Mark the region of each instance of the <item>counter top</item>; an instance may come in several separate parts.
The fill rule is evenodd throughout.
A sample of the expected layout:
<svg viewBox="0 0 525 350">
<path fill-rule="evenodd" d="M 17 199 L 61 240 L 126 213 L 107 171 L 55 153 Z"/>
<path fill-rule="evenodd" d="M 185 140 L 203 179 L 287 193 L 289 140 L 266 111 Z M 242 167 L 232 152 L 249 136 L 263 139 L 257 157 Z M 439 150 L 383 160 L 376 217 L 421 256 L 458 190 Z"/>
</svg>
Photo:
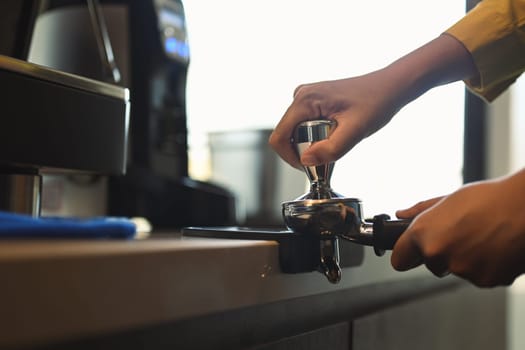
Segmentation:
<svg viewBox="0 0 525 350">
<path fill-rule="evenodd" d="M 407 281 L 405 289 L 410 290 L 410 281 L 427 278 L 423 288 L 430 289 L 455 283 L 448 279 L 432 278 L 426 270 L 420 268 L 404 273 L 395 272 L 391 267 L 388 254 L 383 257 L 376 257 L 371 248 L 367 248 L 362 266 L 343 269 L 343 276 L 340 284 L 332 285 L 318 272 L 287 274 L 279 272 L 278 242 L 182 237 L 179 233 L 153 235 L 150 239 L 125 241 L 109 240 L 49 240 L 45 241 L 23 240 L 1 241 L 0 246 L 0 277 L 2 284 L 0 291 L 0 325 L 1 329 L 0 348 L 60 342 L 169 322 L 189 319 L 222 312 L 316 295 L 375 286 L 383 283 Z"/>
</svg>

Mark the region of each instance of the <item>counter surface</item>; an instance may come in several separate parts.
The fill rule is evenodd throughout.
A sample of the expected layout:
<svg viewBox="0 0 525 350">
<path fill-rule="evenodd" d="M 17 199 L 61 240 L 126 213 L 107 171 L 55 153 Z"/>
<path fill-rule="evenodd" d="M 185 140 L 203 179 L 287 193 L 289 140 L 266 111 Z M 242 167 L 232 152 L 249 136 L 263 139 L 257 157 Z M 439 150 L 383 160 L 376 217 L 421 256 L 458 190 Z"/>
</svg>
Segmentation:
<svg viewBox="0 0 525 350">
<path fill-rule="evenodd" d="M 343 269 L 343 278 L 338 285 L 331 284 L 319 273 L 284 274 L 279 271 L 278 243 L 271 241 L 254 241 L 182 237 L 179 233 L 157 235 L 145 240 L 118 241 L 114 240 L 58 240 L 36 241 L 31 240 L 1 241 L 0 246 L 0 310 L 1 348 L 13 346 L 58 342 L 198 317 L 216 313 L 325 293 L 354 289 L 391 281 L 408 280 L 430 274 L 421 268 L 404 273 L 395 272 L 391 267 L 388 254 L 380 258 L 376 257 L 371 248 L 366 248 L 364 261 L 361 266 Z M 435 279 L 436 286 L 447 282 L 443 280 Z"/>
</svg>

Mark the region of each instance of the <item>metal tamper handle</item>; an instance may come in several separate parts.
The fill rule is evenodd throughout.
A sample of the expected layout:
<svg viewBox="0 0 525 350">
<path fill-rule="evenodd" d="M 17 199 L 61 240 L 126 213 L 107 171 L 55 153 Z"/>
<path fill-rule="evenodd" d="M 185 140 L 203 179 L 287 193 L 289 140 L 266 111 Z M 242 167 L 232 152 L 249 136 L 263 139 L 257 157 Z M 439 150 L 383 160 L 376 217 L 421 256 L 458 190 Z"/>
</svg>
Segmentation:
<svg viewBox="0 0 525 350">
<path fill-rule="evenodd" d="M 314 143 L 328 138 L 330 134 L 337 124 L 333 121 L 329 120 L 313 120 L 300 123 L 295 129 L 294 136 L 292 141 L 299 157 Z M 324 199 L 335 198 L 341 196 L 331 191 L 330 181 L 335 163 L 331 162 L 330 163 L 313 166 L 304 166 L 304 170 L 310 182 L 310 192 L 299 199 Z"/>
</svg>

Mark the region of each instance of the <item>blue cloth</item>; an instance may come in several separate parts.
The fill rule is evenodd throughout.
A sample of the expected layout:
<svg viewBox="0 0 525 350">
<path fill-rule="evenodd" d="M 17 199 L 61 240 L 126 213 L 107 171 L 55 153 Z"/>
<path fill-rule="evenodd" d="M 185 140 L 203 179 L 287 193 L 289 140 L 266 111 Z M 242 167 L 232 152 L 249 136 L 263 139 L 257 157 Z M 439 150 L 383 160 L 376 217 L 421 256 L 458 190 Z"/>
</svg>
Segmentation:
<svg viewBox="0 0 525 350">
<path fill-rule="evenodd" d="M 0 238 L 113 238 L 124 239 L 133 238 L 136 232 L 136 225 L 130 220 L 125 218 L 111 217 L 100 217 L 85 219 L 74 218 L 44 217 L 35 218 L 31 216 L 0 211 Z"/>
</svg>

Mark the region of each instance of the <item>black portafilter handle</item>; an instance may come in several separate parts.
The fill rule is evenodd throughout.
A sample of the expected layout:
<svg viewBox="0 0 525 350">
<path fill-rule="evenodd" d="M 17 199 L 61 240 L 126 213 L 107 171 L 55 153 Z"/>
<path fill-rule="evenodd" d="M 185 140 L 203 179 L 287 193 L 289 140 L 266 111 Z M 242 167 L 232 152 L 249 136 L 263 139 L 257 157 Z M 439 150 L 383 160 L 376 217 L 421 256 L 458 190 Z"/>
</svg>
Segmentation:
<svg viewBox="0 0 525 350">
<path fill-rule="evenodd" d="M 377 256 L 383 256 L 386 250 L 392 250 L 400 236 L 404 233 L 413 220 L 407 219 L 390 220 L 390 216 L 386 214 L 375 215 L 372 221 L 373 227 L 373 243 L 374 251 Z"/>
</svg>

